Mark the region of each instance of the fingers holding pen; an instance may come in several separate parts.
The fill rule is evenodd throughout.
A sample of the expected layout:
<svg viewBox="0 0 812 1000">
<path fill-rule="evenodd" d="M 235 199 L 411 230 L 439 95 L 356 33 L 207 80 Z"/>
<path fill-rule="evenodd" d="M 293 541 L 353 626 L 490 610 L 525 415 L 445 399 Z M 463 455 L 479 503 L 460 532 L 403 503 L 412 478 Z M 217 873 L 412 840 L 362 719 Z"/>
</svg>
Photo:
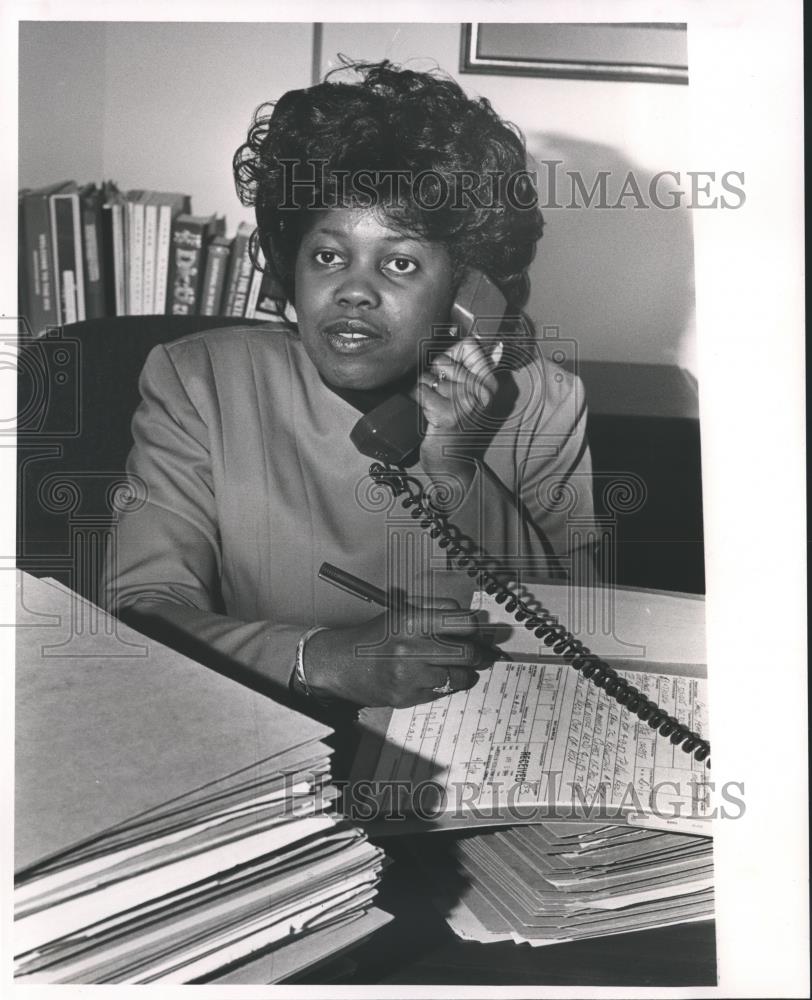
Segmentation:
<svg viewBox="0 0 812 1000">
<path fill-rule="evenodd" d="M 411 604 L 400 608 L 392 607 L 364 624 L 343 629 L 329 629 L 316 633 L 309 642 L 305 657 L 305 668 L 310 688 L 320 697 L 337 697 L 360 704 L 407 707 L 474 686 L 479 671 L 489 668 L 498 654 L 496 650 L 479 642 L 475 613 L 453 608 L 421 607 Z"/>
<path fill-rule="evenodd" d="M 476 611 L 456 609 L 442 609 L 435 607 L 412 607 L 404 613 L 390 620 L 393 638 L 403 640 L 413 652 L 419 651 L 426 661 L 442 665 L 466 667 L 477 670 L 488 669 L 503 652 L 494 646 L 489 634 L 482 631 Z"/>
<path fill-rule="evenodd" d="M 478 672 L 489 667 L 502 652 L 492 645 L 491 637 L 483 628 L 480 611 L 463 609 L 451 598 L 409 599 L 397 591 L 386 591 L 325 563 L 319 571 L 323 578 L 357 596 L 386 607 L 382 614 L 356 626 L 324 629 L 312 635 L 305 657 L 305 667 L 310 687 L 317 696 L 342 698 L 359 704 L 407 707 L 470 688 L 477 682 Z"/>
<path fill-rule="evenodd" d="M 457 607 L 441 607 L 434 601 L 430 604 L 419 604 L 411 603 L 400 606 L 396 605 L 388 609 L 394 633 L 415 636 L 474 636 L 477 632 L 477 613 Z"/>
<path fill-rule="evenodd" d="M 412 605 L 415 615 L 407 619 L 407 627 L 414 630 L 410 633 L 429 636 L 444 649 L 456 649 L 454 656 L 460 657 L 460 665 L 478 668 L 491 666 L 495 659 L 500 659 L 506 656 L 496 643 L 493 627 L 483 619 L 481 611 L 476 609 L 463 609 L 452 599 L 433 599 L 430 604 Z"/>
</svg>

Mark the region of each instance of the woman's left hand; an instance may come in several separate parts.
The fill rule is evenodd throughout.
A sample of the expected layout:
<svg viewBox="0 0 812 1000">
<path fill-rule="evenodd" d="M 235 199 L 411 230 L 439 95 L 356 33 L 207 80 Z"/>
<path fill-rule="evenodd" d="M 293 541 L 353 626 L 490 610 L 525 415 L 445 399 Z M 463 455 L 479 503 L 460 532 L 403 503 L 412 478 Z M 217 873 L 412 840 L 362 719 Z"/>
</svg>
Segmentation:
<svg viewBox="0 0 812 1000">
<path fill-rule="evenodd" d="M 463 478 L 462 487 L 469 485 L 474 476 L 474 466 L 463 458 L 467 450 L 466 439 L 480 427 L 479 415 L 486 413 L 498 386 L 493 364 L 476 338 L 468 337 L 455 343 L 434 359 L 431 366 L 419 376 L 417 397 L 427 423 L 427 430 L 420 449 L 421 464 L 430 477 L 452 475 Z"/>
</svg>

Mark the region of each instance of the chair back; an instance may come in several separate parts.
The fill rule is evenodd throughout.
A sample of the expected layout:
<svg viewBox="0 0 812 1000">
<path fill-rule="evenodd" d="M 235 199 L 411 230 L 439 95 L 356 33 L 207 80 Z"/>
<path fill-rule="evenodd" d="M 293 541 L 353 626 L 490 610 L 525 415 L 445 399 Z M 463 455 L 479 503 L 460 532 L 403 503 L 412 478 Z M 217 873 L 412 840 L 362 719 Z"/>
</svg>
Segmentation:
<svg viewBox="0 0 812 1000">
<path fill-rule="evenodd" d="M 184 316 L 141 316 L 91 320 L 48 330 L 43 336 L 20 342 L 17 361 L 18 402 L 17 445 L 17 565 L 36 576 L 52 576 L 93 602 L 98 602 L 105 547 L 116 518 L 128 498 L 124 469 L 132 441 L 130 422 L 139 401 L 138 378 L 151 348 L 203 329 L 246 324 L 243 318 Z"/>
</svg>

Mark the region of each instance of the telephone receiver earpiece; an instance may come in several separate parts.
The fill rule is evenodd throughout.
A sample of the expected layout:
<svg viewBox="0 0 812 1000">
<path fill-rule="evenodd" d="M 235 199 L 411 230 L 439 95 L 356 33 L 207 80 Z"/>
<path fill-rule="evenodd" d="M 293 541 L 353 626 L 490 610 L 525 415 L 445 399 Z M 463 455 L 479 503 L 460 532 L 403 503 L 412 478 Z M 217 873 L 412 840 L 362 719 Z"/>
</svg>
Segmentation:
<svg viewBox="0 0 812 1000">
<path fill-rule="evenodd" d="M 393 465 L 401 465 L 419 447 L 424 431 L 422 412 L 414 399 L 404 394 L 395 394 L 359 420 L 350 433 L 351 441 L 363 455 Z M 488 276 L 476 269 L 469 269 L 459 288 L 450 312 L 450 323 L 457 329 L 457 338 L 462 339 L 472 334 L 476 320 L 483 319 L 498 322 L 506 311 L 507 303 L 503 294 Z M 498 361 L 494 353 L 492 360 Z"/>
<path fill-rule="evenodd" d="M 505 314 L 508 305 L 503 294 L 490 278 L 482 272 L 474 269 L 469 269 L 460 286 L 451 308 L 451 323 L 458 328 L 458 337 L 461 339 L 470 335 L 477 320 L 500 321 Z"/>
</svg>

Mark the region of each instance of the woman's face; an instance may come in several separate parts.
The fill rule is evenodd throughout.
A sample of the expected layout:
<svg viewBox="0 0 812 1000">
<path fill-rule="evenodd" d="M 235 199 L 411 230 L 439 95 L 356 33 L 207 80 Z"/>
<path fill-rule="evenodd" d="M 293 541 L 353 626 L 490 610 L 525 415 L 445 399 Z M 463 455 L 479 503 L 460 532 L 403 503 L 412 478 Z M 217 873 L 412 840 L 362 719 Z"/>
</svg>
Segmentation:
<svg viewBox="0 0 812 1000">
<path fill-rule="evenodd" d="M 421 341 L 432 337 L 432 326 L 448 322 L 452 301 L 452 264 L 444 246 L 400 234 L 388 225 L 384 216 L 369 209 L 340 208 L 319 212 L 300 244 L 295 268 L 296 310 L 300 335 L 309 356 L 326 382 L 340 388 L 369 389 L 380 387 L 418 368 Z"/>
</svg>

